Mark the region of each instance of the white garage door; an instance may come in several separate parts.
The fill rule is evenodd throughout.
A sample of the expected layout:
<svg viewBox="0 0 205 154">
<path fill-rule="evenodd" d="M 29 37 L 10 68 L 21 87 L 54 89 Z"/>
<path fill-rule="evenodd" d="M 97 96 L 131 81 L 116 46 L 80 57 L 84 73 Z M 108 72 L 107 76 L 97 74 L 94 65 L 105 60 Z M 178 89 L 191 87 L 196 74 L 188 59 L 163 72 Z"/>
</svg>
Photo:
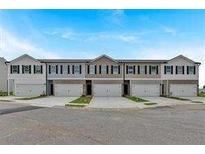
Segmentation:
<svg viewBox="0 0 205 154">
<path fill-rule="evenodd" d="M 160 84 L 132 84 L 132 96 L 149 96 L 147 97 L 152 96 L 159 96 L 160 94 Z"/>
<path fill-rule="evenodd" d="M 122 91 L 121 87 L 122 88 L 121 84 L 94 84 L 93 86 L 94 92 L 94 96 L 121 96 L 121 91 Z"/>
<path fill-rule="evenodd" d="M 46 90 L 45 85 L 41 84 L 16 84 L 15 87 L 15 95 L 18 96 L 39 96 L 43 94 L 46 94 Z"/>
<path fill-rule="evenodd" d="M 197 85 L 195 84 L 170 84 L 170 92 L 172 96 L 197 96 Z"/>
<path fill-rule="evenodd" d="M 57 96 L 79 96 L 83 95 L 83 84 L 55 84 L 54 87 L 54 95 Z"/>
</svg>

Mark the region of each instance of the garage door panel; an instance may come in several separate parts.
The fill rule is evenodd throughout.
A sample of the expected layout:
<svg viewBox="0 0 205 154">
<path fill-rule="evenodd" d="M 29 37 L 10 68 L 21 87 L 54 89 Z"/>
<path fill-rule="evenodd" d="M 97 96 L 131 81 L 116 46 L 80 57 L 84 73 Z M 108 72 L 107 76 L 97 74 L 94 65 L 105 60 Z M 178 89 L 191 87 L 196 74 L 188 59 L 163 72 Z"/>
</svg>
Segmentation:
<svg viewBox="0 0 205 154">
<path fill-rule="evenodd" d="M 45 87 L 45 85 L 41 84 L 43 85 L 29 84 L 16 84 L 15 87 L 15 95 L 18 96 L 39 96 L 45 94 L 46 94 Z"/>
<path fill-rule="evenodd" d="M 103 96 L 101 97 L 106 96 L 121 96 L 122 87 L 121 84 L 94 84 L 93 86 L 94 92 L 94 96 Z"/>
<path fill-rule="evenodd" d="M 54 91 L 54 95 L 57 96 L 79 96 L 83 95 L 83 84 L 55 84 L 54 87 L 55 88 Z"/>
<path fill-rule="evenodd" d="M 197 85 L 195 84 L 170 84 L 170 94 L 173 96 L 197 96 Z"/>
<path fill-rule="evenodd" d="M 132 84 L 132 96 L 159 96 L 160 94 L 160 85 L 158 84 Z"/>
</svg>

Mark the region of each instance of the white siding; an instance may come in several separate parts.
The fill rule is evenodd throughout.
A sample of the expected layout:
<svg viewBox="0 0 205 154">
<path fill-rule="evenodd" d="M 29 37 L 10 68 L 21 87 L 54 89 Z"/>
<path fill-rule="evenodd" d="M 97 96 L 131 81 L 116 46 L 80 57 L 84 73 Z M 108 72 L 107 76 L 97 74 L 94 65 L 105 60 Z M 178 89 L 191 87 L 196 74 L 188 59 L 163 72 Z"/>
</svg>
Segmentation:
<svg viewBox="0 0 205 154">
<path fill-rule="evenodd" d="M 182 58 L 177 58 L 175 59 L 174 59 L 166 64 L 162 64 L 161 67 L 161 79 L 164 80 L 198 80 L 199 78 L 199 66 L 196 64 L 194 64 Z M 173 65 L 173 74 L 164 74 L 164 66 L 167 65 Z M 196 72 L 195 76 L 194 74 L 187 74 L 187 66 L 196 66 Z M 178 66 L 184 66 L 184 74 L 175 74 L 175 67 Z"/>
<path fill-rule="evenodd" d="M 23 58 L 18 60 L 10 63 L 8 65 L 8 77 L 9 81 L 13 81 L 14 87 L 16 87 L 16 85 L 46 85 L 46 65 L 43 63 L 38 62 L 40 61 L 36 61 L 32 59 L 29 57 L 25 57 Z M 20 65 L 20 70 L 19 74 L 10 74 L 10 65 Z M 34 74 L 33 65 L 42 65 L 43 67 L 43 74 Z M 22 74 L 22 65 L 31 65 L 31 74 Z M 12 89 L 9 89 L 9 93 L 11 90 Z M 12 83 L 9 82 L 9 83 L 10 84 Z M 15 93 L 17 93 L 16 90 Z M 8 86 L 10 87 L 10 85 Z"/>
<path fill-rule="evenodd" d="M 8 75 L 7 70 L 7 65 L 5 64 L 6 60 L 5 59 L 0 57 L 0 91 L 6 92 L 7 90 L 7 73 Z"/>
</svg>

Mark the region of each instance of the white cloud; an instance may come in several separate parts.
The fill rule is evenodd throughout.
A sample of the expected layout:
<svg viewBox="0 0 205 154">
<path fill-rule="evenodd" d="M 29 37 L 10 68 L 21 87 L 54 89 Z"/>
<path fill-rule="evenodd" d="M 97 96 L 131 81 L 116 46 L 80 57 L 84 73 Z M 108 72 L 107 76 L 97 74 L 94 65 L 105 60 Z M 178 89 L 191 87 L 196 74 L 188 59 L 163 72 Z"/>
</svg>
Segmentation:
<svg viewBox="0 0 205 154">
<path fill-rule="evenodd" d="M 11 33 L 4 29 L 0 27 L 0 56 L 4 57 L 8 60 L 10 60 L 19 56 L 25 53 L 35 57 L 36 58 L 57 58 L 60 57 L 56 54 L 46 51 L 43 49 L 36 46 L 27 40 L 17 37 L 11 34 Z"/>
<path fill-rule="evenodd" d="M 76 34 L 71 28 L 54 28 L 56 29 L 48 30 L 44 31 L 44 35 L 45 34 L 53 36 L 57 36 L 60 37 L 64 39 L 71 40 L 77 39 Z"/>
</svg>

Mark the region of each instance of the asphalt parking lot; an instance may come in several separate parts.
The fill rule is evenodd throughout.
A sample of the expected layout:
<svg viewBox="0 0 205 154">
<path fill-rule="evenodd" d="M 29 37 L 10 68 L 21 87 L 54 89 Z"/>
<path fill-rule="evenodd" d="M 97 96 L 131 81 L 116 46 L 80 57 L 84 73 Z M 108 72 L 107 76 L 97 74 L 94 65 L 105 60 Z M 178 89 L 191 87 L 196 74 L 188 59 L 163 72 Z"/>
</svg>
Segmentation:
<svg viewBox="0 0 205 154">
<path fill-rule="evenodd" d="M 29 110 L 24 110 L 0 115 L 0 144 L 76 144 L 205 144 L 205 105 L 198 105 L 183 105 L 171 107 L 161 107 L 150 109 L 139 110 L 129 109 L 112 109 L 108 110 L 98 109 L 78 109 L 56 108 L 37 108 Z M 1 111 L 2 102 L 0 106 Z M 12 108 L 16 108 L 14 105 Z"/>
</svg>

